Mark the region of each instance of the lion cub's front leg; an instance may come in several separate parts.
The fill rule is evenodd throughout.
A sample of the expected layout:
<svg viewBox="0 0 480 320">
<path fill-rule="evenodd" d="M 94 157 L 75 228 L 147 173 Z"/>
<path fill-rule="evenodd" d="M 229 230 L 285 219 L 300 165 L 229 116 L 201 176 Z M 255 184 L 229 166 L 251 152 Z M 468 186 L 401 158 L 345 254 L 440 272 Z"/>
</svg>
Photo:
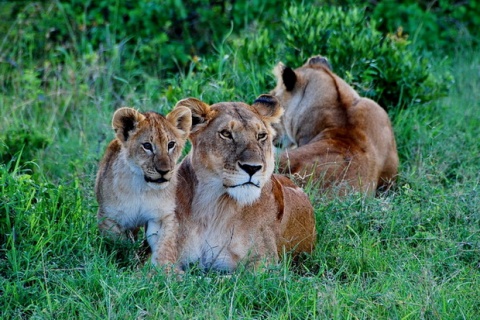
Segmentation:
<svg viewBox="0 0 480 320">
<path fill-rule="evenodd" d="M 97 215 L 98 226 L 101 234 L 108 237 L 113 238 L 126 240 L 127 239 L 126 230 L 118 223 L 114 220 L 109 218 L 108 217 L 101 209 L 99 209 Z"/>
<path fill-rule="evenodd" d="M 174 213 L 171 213 L 157 220 L 152 220 L 148 221 L 146 234 L 148 242 L 152 250 L 152 255 L 151 260 L 154 265 L 174 265 L 177 259 L 177 235 L 179 227 L 179 224 Z"/>
</svg>

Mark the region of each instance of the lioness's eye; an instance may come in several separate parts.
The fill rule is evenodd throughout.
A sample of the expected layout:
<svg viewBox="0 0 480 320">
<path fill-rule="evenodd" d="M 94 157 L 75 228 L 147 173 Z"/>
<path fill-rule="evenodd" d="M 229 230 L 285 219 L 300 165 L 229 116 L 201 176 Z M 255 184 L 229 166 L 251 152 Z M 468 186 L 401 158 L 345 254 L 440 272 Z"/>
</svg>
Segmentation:
<svg viewBox="0 0 480 320">
<path fill-rule="evenodd" d="M 266 139 L 267 138 L 267 134 L 265 133 L 260 133 L 257 135 L 257 139 L 260 141 L 262 141 Z"/>
<path fill-rule="evenodd" d="M 168 144 L 168 148 L 169 150 L 174 148 L 176 144 L 175 141 L 170 141 Z"/>
<path fill-rule="evenodd" d="M 220 131 L 221 138 L 222 137 L 228 139 L 232 139 L 232 133 L 230 131 L 226 130 L 224 130 Z"/>
<path fill-rule="evenodd" d="M 142 144 L 142 145 L 144 149 L 149 151 L 153 151 L 153 148 L 151 143 L 147 142 L 145 143 Z"/>
</svg>

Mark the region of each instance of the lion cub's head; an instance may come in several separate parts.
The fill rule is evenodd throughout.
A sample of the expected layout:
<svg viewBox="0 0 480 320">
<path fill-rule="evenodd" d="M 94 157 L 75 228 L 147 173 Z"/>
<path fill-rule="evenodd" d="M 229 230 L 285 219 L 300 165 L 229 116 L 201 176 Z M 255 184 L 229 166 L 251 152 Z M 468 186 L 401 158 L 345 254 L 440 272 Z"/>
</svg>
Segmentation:
<svg viewBox="0 0 480 320">
<path fill-rule="evenodd" d="M 176 163 L 181 154 L 183 148 L 190 131 L 191 121 L 191 111 L 184 107 L 175 109 L 165 117 L 155 112 L 150 112 L 142 113 L 130 108 L 121 108 L 116 111 L 113 116 L 112 125 L 116 133 L 116 137 L 121 145 L 121 154 L 125 159 L 132 171 L 137 174 L 143 176 L 148 185 L 156 189 L 162 189 L 166 187 L 173 176 Z"/>
<path fill-rule="evenodd" d="M 192 111 L 192 130 L 190 136 L 192 146 L 191 161 L 199 182 L 211 188 L 213 193 L 225 193 L 242 205 L 250 205 L 260 197 L 262 187 L 270 178 L 274 169 L 274 155 L 272 149 L 272 138 L 274 134 L 271 124 L 279 121 L 283 111 L 276 98 L 270 95 L 262 95 L 251 105 L 239 102 L 227 102 L 217 103 L 211 106 L 199 100 L 192 98 L 188 98 L 178 102 L 176 108 L 187 107 Z"/>
</svg>

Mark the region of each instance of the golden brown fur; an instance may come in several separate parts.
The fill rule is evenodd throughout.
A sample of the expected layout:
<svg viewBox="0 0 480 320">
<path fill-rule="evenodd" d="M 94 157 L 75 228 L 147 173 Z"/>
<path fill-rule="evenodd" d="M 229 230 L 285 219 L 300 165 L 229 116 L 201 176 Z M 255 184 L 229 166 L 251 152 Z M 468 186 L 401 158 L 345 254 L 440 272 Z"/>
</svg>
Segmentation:
<svg viewBox="0 0 480 320">
<path fill-rule="evenodd" d="M 285 110 L 281 123 L 276 128 L 280 134 L 276 139 L 296 148 L 288 149 L 280 156 L 279 165 L 280 172 L 295 174 L 304 183 L 311 181 L 320 185 L 322 189 L 344 194 L 350 190 L 373 193 L 379 188 L 387 188 L 395 181 L 398 168 L 398 158 L 393 130 L 387 114 L 378 104 L 367 98 L 360 97 L 354 89 L 332 72 L 326 59 L 320 56 L 311 57 L 302 67 L 294 70 L 280 63 L 274 70 L 278 81 L 277 86 L 271 93 L 277 97 Z"/>
<path fill-rule="evenodd" d="M 283 250 L 295 253 L 309 252 L 313 249 L 316 236 L 313 209 L 306 194 L 287 178 L 279 175 L 272 175 L 274 168 L 272 137 L 274 133 L 270 123 L 278 121 L 282 112 L 277 100 L 268 94 L 258 98 L 252 106 L 238 102 L 217 103 L 211 106 L 192 98 L 181 100 L 176 107 L 189 107 L 192 112 L 191 152 L 183 161 L 180 167 L 176 209 L 181 227 L 179 237 L 180 248 L 179 261 L 184 268 L 192 263 L 198 263 L 201 268 L 228 271 L 236 269 L 239 264 L 257 266 L 266 262 L 276 262 Z"/>
<path fill-rule="evenodd" d="M 177 177 L 176 172 L 176 163 L 181 153 L 189 133 L 191 122 L 191 111 L 187 108 L 177 108 L 165 117 L 154 112 L 141 113 L 131 108 L 121 108 L 116 111 L 113 117 L 112 124 L 117 136 L 109 145 L 99 167 L 95 188 L 97 200 L 99 204 L 98 216 L 99 228 L 103 234 L 123 238 L 127 231 L 135 231 L 138 227 L 146 225 L 146 231 L 147 239 L 152 250 L 152 263 L 156 265 L 170 264 L 175 263 L 177 255 L 176 241 L 178 232 L 178 222 L 174 214 Z"/>
</svg>

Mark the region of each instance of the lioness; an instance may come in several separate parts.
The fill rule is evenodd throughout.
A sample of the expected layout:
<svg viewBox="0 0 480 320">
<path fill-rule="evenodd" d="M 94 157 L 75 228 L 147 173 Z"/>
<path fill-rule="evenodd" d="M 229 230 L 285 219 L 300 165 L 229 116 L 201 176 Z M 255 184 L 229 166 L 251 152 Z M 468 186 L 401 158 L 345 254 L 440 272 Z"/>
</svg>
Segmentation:
<svg viewBox="0 0 480 320">
<path fill-rule="evenodd" d="M 176 163 L 181 153 L 190 131 L 191 121 L 191 113 L 189 109 L 184 107 L 178 107 L 165 117 L 155 112 L 142 113 L 130 108 L 120 108 L 114 113 L 112 123 L 116 137 L 109 145 L 99 167 L 96 180 L 95 192 L 99 204 L 98 215 L 99 227 L 102 233 L 124 238 L 127 231 L 133 231 L 146 223 L 147 227 L 146 233 L 147 240 L 152 250 L 151 262 L 155 265 L 172 264 L 176 262 L 177 254 L 176 240 L 178 233 L 178 222 L 174 214 L 176 185 L 177 184 Z"/>
<path fill-rule="evenodd" d="M 282 134 L 276 140 L 286 139 L 288 143 L 297 147 L 293 149 L 288 149 L 280 156 L 279 165 L 280 172 L 295 174 L 303 184 L 310 180 L 317 183 L 325 190 L 342 194 L 352 190 L 373 193 L 379 188 L 387 188 L 395 181 L 399 163 L 393 130 L 387 113 L 375 102 L 367 98 L 360 97 L 356 91 L 331 71 L 328 61 L 320 56 L 313 56 L 304 65 L 294 70 L 279 63 L 274 70 L 278 83 L 271 93 L 278 98 L 285 111 L 278 129 Z"/>
<path fill-rule="evenodd" d="M 257 267 L 266 262 L 275 262 L 284 251 L 296 253 L 312 251 L 316 237 L 313 209 L 306 194 L 286 177 L 279 175 L 272 175 L 274 168 L 274 160 L 272 140 L 274 132 L 270 124 L 279 121 L 282 111 L 277 99 L 269 95 L 262 95 L 251 105 L 239 102 L 226 102 L 209 105 L 197 99 L 189 98 L 179 101 L 176 108 L 188 107 L 192 112 L 192 128 L 190 136 L 192 150 L 182 162 L 179 171 L 179 181 L 177 189 L 177 213 L 180 224 L 179 242 L 180 246 L 179 261 L 183 269 L 191 263 L 197 263 L 203 269 L 209 270 L 232 271 L 240 264 Z"/>
</svg>

